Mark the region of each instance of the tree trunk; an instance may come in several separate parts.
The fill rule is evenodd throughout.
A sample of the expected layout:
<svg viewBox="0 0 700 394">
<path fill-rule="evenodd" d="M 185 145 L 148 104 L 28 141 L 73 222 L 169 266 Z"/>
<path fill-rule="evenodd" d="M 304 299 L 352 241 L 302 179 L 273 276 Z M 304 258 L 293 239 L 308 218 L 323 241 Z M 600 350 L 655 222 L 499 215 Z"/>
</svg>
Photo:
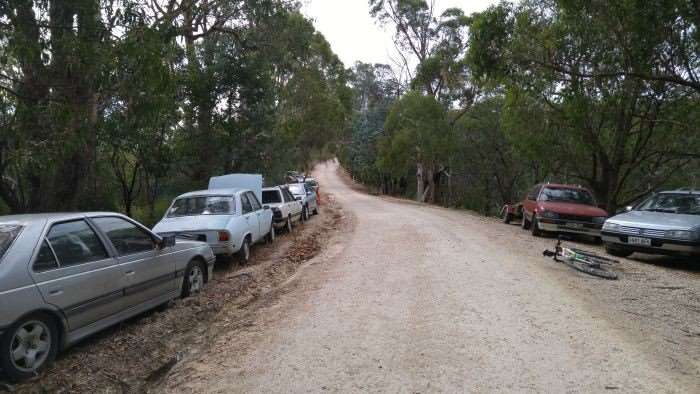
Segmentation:
<svg viewBox="0 0 700 394">
<path fill-rule="evenodd" d="M 416 200 L 419 202 L 424 202 L 425 196 L 425 169 L 422 163 L 418 162 L 416 165 Z"/>
</svg>

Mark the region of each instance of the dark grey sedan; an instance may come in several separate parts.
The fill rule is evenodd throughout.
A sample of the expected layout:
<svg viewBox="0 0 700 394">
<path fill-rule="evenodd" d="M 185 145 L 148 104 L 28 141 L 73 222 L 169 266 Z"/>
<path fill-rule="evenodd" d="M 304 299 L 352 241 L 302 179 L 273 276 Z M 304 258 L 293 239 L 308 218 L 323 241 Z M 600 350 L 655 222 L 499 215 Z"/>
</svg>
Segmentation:
<svg viewBox="0 0 700 394">
<path fill-rule="evenodd" d="M 0 217 L 0 367 L 11 380 L 19 380 L 31 377 L 52 361 L 58 351 L 93 333 L 154 307 L 165 304 L 174 298 L 199 291 L 211 276 L 214 260 L 212 250 L 206 243 L 172 238 L 162 238 L 128 217 L 114 213 L 69 213 L 7 216 Z"/>
</svg>

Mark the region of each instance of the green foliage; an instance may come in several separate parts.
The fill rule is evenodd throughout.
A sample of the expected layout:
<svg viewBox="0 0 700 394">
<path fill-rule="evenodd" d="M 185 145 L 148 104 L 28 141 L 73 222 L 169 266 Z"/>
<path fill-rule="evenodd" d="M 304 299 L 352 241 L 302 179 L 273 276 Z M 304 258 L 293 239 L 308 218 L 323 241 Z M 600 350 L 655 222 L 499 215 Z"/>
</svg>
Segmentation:
<svg viewBox="0 0 700 394">
<path fill-rule="evenodd" d="M 416 163 L 421 163 L 433 167 L 437 167 L 444 157 L 448 156 L 453 146 L 453 140 L 450 126 L 447 121 L 444 109 L 432 96 L 425 96 L 418 92 L 412 91 L 402 96 L 392 107 L 387 117 L 384 128 L 385 134 L 380 140 L 378 148 L 379 152 L 378 167 L 383 171 L 396 177 L 401 176 L 411 169 L 415 168 Z"/>
<path fill-rule="evenodd" d="M 232 172 L 262 172 L 268 180 L 281 180 L 286 170 L 308 166 L 314 153 L 325 149 L 348 133 L 353 98 L 345 68 L 310 21 L 298 12 L 296 3 L 285 0 L 237 1 L 211 0 L 188 0 L 175 7 L 154 7 L 148 2 L 129 0 L 115 2 L 96 0 L 54 1 L 11 0 L 0 3 L 0 133 L 0 202 L 11 212 L 100 209 L 119 209 L 150 222 L 161 214 L 163 197 L 206 186 L 209 176 Z"/>
</svg>

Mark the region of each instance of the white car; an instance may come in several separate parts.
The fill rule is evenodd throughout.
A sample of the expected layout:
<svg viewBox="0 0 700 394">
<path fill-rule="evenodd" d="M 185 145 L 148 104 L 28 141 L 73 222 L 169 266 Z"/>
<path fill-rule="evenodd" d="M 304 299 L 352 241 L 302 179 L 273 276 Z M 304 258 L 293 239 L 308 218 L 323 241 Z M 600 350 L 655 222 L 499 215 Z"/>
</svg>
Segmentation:
<svg viewBox="0 0 700 394">
<path fill-rule="evenodd" d="M 270 207 L 273 213 L 273 226 L 277 229 L 286 228 L 287 232 L 291 232 L 295 222 L 301 221 L 302 217 L 303 207 L 301 201 L 297 201 L 286 186 L 274 186 L 276 187 L 264 188 L 262 191 L 262 196 L 263 204 Z"/>
<path fill-rule="evenodd" d="M 305 183 L 293 183 L 288 185 L 290 191 L 298 201 L 301 201 L 303 207 L 302 216 L 303 220 L 308 219 L 311 214 L 318 215 L 318 207 L 317 194 L 311 186 Z"/>
<path fill-rule="evenodd" d="M 272 210 L 262 205 L 254 192 L 248 189 L 213 189 L 187 193 L 180 196 L 175 199 L 161 221 L 152 230 L 162 236 L 177 234 L 181 236 L 187 236 L 197 240 L 207 242 L 217 256 L 230 256 L 237 255 L 243 263 L 249 262 L 251 245 L 265 240 L 272 242 L 275 237 L 275 232 L 272 223 Z"/>
</svg>

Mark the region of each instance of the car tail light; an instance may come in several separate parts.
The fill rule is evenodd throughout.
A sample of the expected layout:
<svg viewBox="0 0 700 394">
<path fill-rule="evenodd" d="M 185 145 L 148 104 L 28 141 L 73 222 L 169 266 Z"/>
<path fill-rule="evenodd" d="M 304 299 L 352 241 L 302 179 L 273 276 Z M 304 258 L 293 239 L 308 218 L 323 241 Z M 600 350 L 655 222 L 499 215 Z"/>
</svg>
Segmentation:
<svg viewBox="0 0 700 394">
<path fill-rule="evenodd" d="M 220 231 L 219 233 L 218 231 L 218 240 L 221 242 L 230 240 L 230 236 L 228 232 L 224 231 Z"/>
</svg>

